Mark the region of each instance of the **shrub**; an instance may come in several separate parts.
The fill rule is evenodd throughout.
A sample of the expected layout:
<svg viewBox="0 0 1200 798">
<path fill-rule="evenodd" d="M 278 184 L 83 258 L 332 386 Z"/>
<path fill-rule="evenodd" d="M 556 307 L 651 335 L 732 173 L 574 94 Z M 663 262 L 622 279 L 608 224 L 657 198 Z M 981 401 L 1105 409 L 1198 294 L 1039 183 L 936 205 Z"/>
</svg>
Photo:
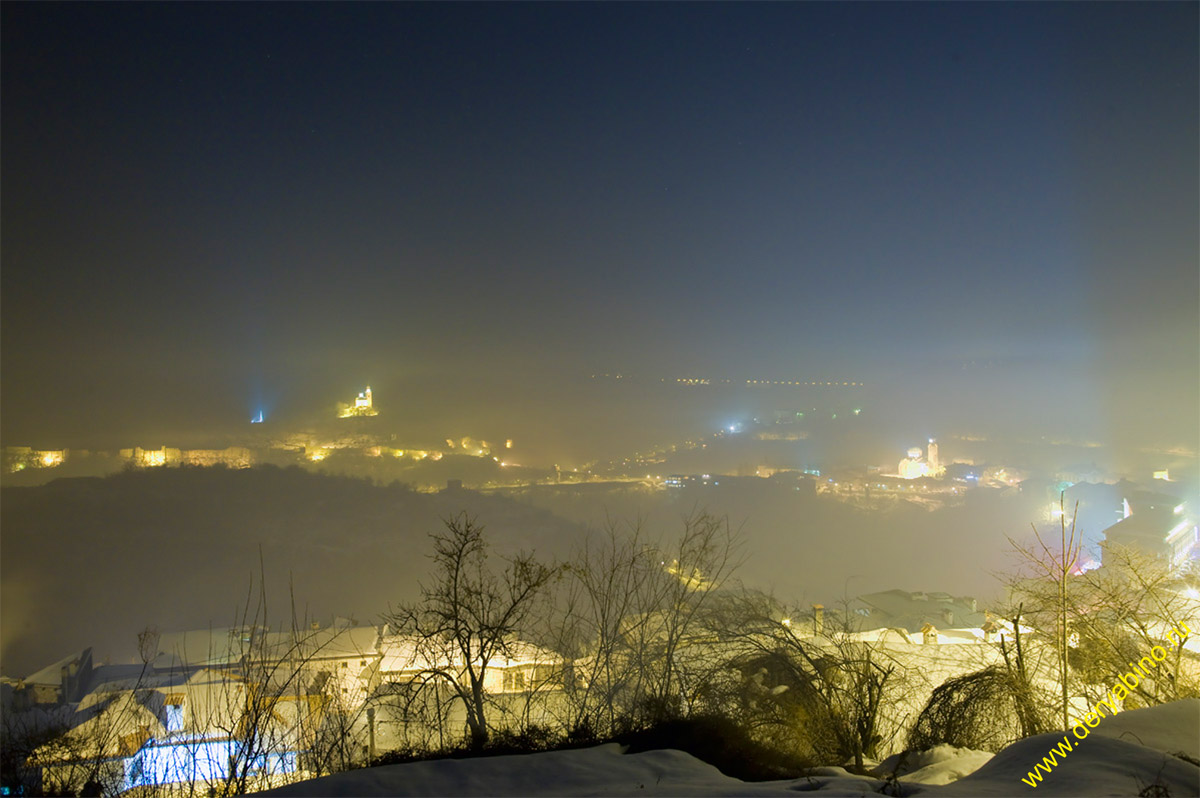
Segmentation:
<svg viewBox="0 0 1200 798">
<path fill-rule="evenodd" d="M 1021 725 L 1017 704 L 1017 692 L 1012 678 L 1002 667 L 991 667 L 950 679 L 935 689 L 909 733 L 908 748 L 912 750 L 925 750 L 943 743 L 977 750 L 998 751 L 1021 737 Z"/>
<path fill-rule="evenodd" d="M 746 781 L 759 781 L 798 778 L 812 763 L 804 761 L 799 757 L 754 740 L 742 726 L 727 718 L 716 715 L 664 721 L 645 729 L 618 736 L 615 741 L 628 746 L 629 754 L 659 749 L 679 749 L 714 766 L 726 775 Z"/>
</svg>

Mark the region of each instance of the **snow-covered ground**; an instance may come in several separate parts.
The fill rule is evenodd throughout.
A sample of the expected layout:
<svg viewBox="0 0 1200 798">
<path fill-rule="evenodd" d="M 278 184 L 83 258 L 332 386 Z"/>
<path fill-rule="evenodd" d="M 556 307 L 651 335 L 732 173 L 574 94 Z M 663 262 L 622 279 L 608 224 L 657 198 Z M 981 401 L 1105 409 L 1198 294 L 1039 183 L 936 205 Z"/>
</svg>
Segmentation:
<svg viewBox="0 0 1200 798">
<path fill-rule="evenodd" d="M 757 783 L 742 782 L 681 751 L 662 750 L 626 755 L 616 743 L 593 748 L 518 756 L 433 761 L 364 769 L 294 784 L 263 794 L 295 796 L 792 796 L 799 792 L 817 792 L 829 796 L 859 796 L 877 794 L 887 786 L 881 779 L 850 775 L 840 768 L 820 768 L 807 778 Z M 1063 736 L 1058 733 L 1036 736 L 1018 742 L 995 755 L 943 746 L 909 758 L 909 767 L 919 768 L 901 777 L 901 794 L 913 796 L 1010 796 L 1035 792 L 1043 796 L 1135 796 L 1154 783 L 1164 786 L 1171 797 L 1200 796 L 1200 767 L 1171 754 L 1178 751 L 1195 758 L 1200 751 L 1200 700 L 1192 699 L 1158 707 L 1125 712 L 1106 720 L 1053 769 L 1036 789 L 1021 780 Z"/>
<path fill-rule="evenodd" d="M 888 758 L 873 770 L 878 774 L 887 774 L 895 772 L 906 782 L 936 785 L 948 784 L 974 772 L 990 760 L 994 755 L 990 752 L 959 748 L 942 744 L 923 752 L 913 752 L 903 757 L 903 765 L 901 769 L 900 761 L 903 755 L 897 754 Z"/>
</svg>

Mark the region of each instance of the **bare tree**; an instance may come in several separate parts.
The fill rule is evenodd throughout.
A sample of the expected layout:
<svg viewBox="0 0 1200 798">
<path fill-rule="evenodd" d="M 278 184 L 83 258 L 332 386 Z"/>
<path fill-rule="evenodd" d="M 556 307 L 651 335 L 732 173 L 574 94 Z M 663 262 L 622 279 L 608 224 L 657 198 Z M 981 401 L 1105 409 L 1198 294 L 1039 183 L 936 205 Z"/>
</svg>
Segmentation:
<svg viewBox="0 0 1200 798">
<path fill-rule="evenodd" d="M 1039 534 L 1034 544 L 1013 544 L 1020 559 L 1020 571 L 1008 580 L 1011 600 L 1035 634 L 1026 637 L 1021 666 L 1027 684 L 1033 684 L 1041 670 L 1036 661 L 1029 665 L 1030 648 L 1051 639 L 1055 657 L 1062 723 L 1069 724 L 1068 713 L 1072 695 L 1091 705 L 1106 693 L 1113 678 L 1160 647 L 1168 655 L 1129 689 L 1134 701 L 1148 705 L 1200 694 L 1200 674 L 1194 656 L 1185 651 L 1182 643 L 1190 633 L 1186 625 L 1195 605 L 1184 595 L 1185 581 L 1165 562 L 1134 548 L 1105 544 L 1102 567 L 1079 573 L 1074 566 L 1079 550 L 1073 519 L 1069 529 L 1060 499 L 1061 526 L 1058 550 L 1046 544 Z M 1013 618 L 1014 630 L 1020 630 L 1020 616 Z"/>
<path fill-rule="evenodd" d="M 653 707 L 663 715 L 650 720 L 663 720 L 678 697 L 681 706 L 691 703 L 698 685 L 689 675 L 707 672 L 704 663 L 711 642 L 701 621 L 708 607 L 711 596 L 722 588 L 740 563 L 739 541 L 726 519 L 713 516 L 706 512 L 696 512 L 684 519 L 683 531 L 658 564 L 666 573 L 657 580 L 661 586 L 652 594 L 652 604 L 658 611 L 648 616 L 649 623 L 641 628 L 649 635 L 643 635 L 641 651 L 659 653 L 657 661 L 642 662 L 651 679 Z M 700 648 L 700 658 L 686 656 L 689 648 Z"/>
<path fill-rule="evenodd" d="M 485 686 L 488 670 L 497 658 L 511 655 L 518 636 L 527 631 L 536 598 L 558 572 L 523 553 L 508 560 L 506 569 L 499 576 L 490 568 L 488 549 L 482 527 L 464 513 L 445 520 L 445 531 L 430 535 L 434 545 L 432 578 L 421 585 L 421 601 L 396 608 L 386 618 L 400 633 L 413 638 L 415 659 L 423 663 L 417 684 L 447 683 L 465 706 L 470 745 L 480 750 L 489 740 Z"/>
<path fill-rule="evenodd" d="M 740 563 L 740 539 L 725 520 L 700 511 L 683 518 L 683 529 L 677 539 L 665 544 L 651 538 L 637 522 L 622 527 L 610 521 L 602 533 L 588 536 L 564 569 L 567 577 L 558 585 L 556 612 L 547 614 L 549 640 L 572 664 L 563 681 L 568 710 L 564 726 L 581 736 L 603 736 L 687 712 L 699 702 L 714 660 L 703 616 Z"/>
<path fill-rule="evenodd" d="M 904 668 L 880 646 L 855 634 L 844 614 L 842 626 L 807 634 L 791 622 L 792 614 L 767 597 L 746 592 L 741 597 L 729 597 L 723 604 L 721 637 L 733 663 L 748 674 L 758 716 L 808 749 L 809 755 L 823 761 L 852 759 L 861 770 L 866 757 L 873 757 L 884 743 L 884 712 L 905 688 Z"/>
<path fill-rule="evenodd" d="M 366 703 L 349 700 L 341 691 L 329 671 L 319 671 L 313 675 L 306 685 L 297 682 L 295 699 L 303 730 L 300 737 L 305 748 L 305 770 L 316 777 L 351 769 L 368 760 L 371 754 L 369 747 L 363 751 L 363 728 L 367 723 L 368 707 Z M 375 720 L 372 712 L 370 721 Z"/>
<path fill-rule="evenodd" d="M 1068 528 L 1064 494 L 1060 494 L 1059 512 L 1060 524 L 1060 541 L 1057 549 L 1047 544 L 1034 524 L 1033 531 L 1036 545 L 1019 543 L 1010 538 L 1010 543 L 1024 562 L 1032 571 L 1032 578 L 1025 580 L 1025 590 L 1034 589 L 1040 599 L 1031 606 L 1034 615 L 1040 615 L 1043 622 L 1039 625 L 1041 629 L 1052 629 L 1061 694 L 1060 719 L 1063 730 L 1070 729 L 1069 669 L 1068 665 L 1070 602 L 1068 597 L 1069 583 L 1073 572 L 1077 568 L 1081 545 L 1076 536 L 1077 502 Z M 1047 617 L 1051 623 L 1044 623 Z M 1052 594 L 1046 588 L 1052 588 Z"/>
<path fill-rule="evenodd" d="M 27 773 L 40 772 L 41 790 L 98 795 L 120 792 L 123 775 L 119 758 L 136 750 L 149 738 L 158 725 L 154 697 L 158 694 L 151 688 L 153 655 L 146 652 L 143 642 L 157 634 L 149 628 L 137 635 L 142 661 L 136 673 L 121 678 L 88 695 L 80 703 L 62 703 L 47 713 L 39 708 L 27 712 L 6 713 L 5 725 L 12 732 L 37 730 L 37 744 L 26 753 L 23 767 Z M 48 728 L 38 716 L 52 718 Z"/>
<path fill-rule="evenodd" d="M 563 680 L 568 702 L 565 726 L 574 733 L 589 736 L 608 734 L 614 731 L 623 712 L 622 696 L 637 692 L 637 674 L 628 665 L 628 645 L 625 637 L 631 621 L 645 612 L 640 600 L 647 592 L 646 583 L 654 578 L 656 570 L 650 563 L 657 562 L 639 523 L 633 523 L 623 530 L 610 520 L 602 535 L 588 535 L 574 557 L 564 567 L 568 578 L 558 585 L 557 611 L 544 616 L 550 626 L 549 635 L 555 646 L 572 664 Z"/>
<path fill-rule="evenodd" d="M 8 704 L 0 715 L 0 781 L 9 794 L 34 794 L 39 791 L 56 788 L 56 784 L 43 784 L 40 771 L 43 765 L 61 761 L 72 762 L 79 761 L 82 753 L 68 735 L 72 712 L 70 706 L 58 706 L 45 709 L 37 707 L 19 708 Z M 63 789 L 72 791 L 81 788 L 86 779 L 81 772 L 79 778 L 64 777 Z"/>
<path fill-rule="evenodd" d="M 1018 605 L 1010 622 L 1013 629 L 1014 646 L 1010 648 L 1006 636 L 1001 635 L 1000 646 L 1005 665 L 1005 671 L 1015 704 L 1022 738 L 1049 731 L 1052 724 L 1043 708 L 1048 702 L 1043 700 L 1035 674 L 1039 668 L 1030 665 L 1027 648 L 1022 639 L 1022 619 L 1023 605 Z"/>
<path fill-rule="evenodd" d="M 238 624 L 240 647 L 235 678 L 226 682 L 219 696 L 225 705 L 210 717 L 207 727 L 220 732 L 231 742 L 228 766 L 223 783 L 211 786 L 216 795 L 240 795 L 258 787 L 267 779 L 284 769 L 283 760 L 294 755 L 300 747 L 304 718 L 280 711 L 293 695 L 305 696 L 304 683 L 307 664 L 317 652 L 308 642 L 311 631 L 300 623 L 293 606 L 290 631 L 271 632 L 263 567 L 260 559 L 259 588 L 255 599 L 252 580 Z M 301 705 L 297 699 L 293 704 L 299 712 Z"/>
<path fill-rule="evenodd" d="M 5 755 L 17 756 L 17 734 L 29 744 L 20 757 L 23 770 L 41 769 L 44 790 L 105 795 L 129 790 L 138 794 L 233 795 L 295 779 L 300 753 L 321 773 L 350 767 L 362 759 L 357 741 L 363 705 L 319 677 L 331 666 L 322 660 L 324 647 L 337 636 L 299 619 L 293 606 L 290 627 L 271 631 L 261 561 L 258 586 L 252 576 L 245 601 L 237 610 L 232 628 L 207 633 L 209 647 L 202 666 L 187 660 L 189 654 L 181 649 L 160 654 L 161 635 L 149 628 L 137 636 L 142 667 L 121 670 L 75 704 L 59 706 L 47 723 L 30 723 L 46 712 L 5 713 Z"/>
<path fill-rule="evenodd" d="M 1194 620 L 1195 603 L 1185 595 L 1186 584 L 1165 562 L 1135 548 L 1108 544 L 1104 548 L 1104 566 L 1080 576 L 1070 609 L 1074 631 L 1075 644 L 1071 651 L 1077 669 L 1103 684 L 1157 648 L 1165 650 L 1166 656 L 1152 669 L 1146 668 L 1147 677 L 1139 680 L 1133 690 L 1139 702 L 1149 705 L 1200 695 L 1200 667 L 1196 657 L 1183 648 L 1190 634 L 1188 622 Z"/>
<path fill-rule="evenodd" d="M 252 576 L 244 603 L 237 612 L 233 626 L 215 638 L 210 629 L 208 659 L 214 666 L 201 668 L 181 657 L 170 666 L 183 677 L 188 720 L 184 738 L 171 754 L 167 774 L 171 792 L 178 794 L 239 795 L 298 778 L 301 752 L 306 756 L 303 764 L 324 773 L 350 766 L 354 758 L 344 754 L 355 742 L 350 734 L 334 739 L 328 727 L 340 724 L 346 732 L 354 731 L 352 722 L 344 722 L 343 713 L 354 712 L 344 701 L 335 703 L 321 676 L 319 657 L 331 638 L 297 616 L 293 600 L 289 627 L 272 630 L 261 562 L 257 590 Z M 142 786 L 147 793 L 164 787 L 147 777 Z"/>
<path fill-rule="evenodd" d="M 998 751 L 1028 734 L 1021 687 L 1015 684 L 1008 669 L 993 665 L 976 671 L 947 679 L 935 689 L 910 730 L 907 746 L 911 750 L 925 750 L 941 743 L 978 750 Z"/>
</svg>

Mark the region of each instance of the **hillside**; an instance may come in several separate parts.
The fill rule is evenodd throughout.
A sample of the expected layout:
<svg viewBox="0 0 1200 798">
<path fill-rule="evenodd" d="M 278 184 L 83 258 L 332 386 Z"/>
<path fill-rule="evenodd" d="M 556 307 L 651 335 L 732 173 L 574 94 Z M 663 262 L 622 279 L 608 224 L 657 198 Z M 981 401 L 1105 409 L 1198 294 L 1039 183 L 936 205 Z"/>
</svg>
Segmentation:
<svg viewBox="0 0 1200 798">
<path fill-rule="evenodd" d="M 339 614 L 369 624 L 391 603 L 413 597 L 426 568 L 426 535 L 440 527 L 441 519 L 464 510 L 479 517 L 499 553 L 525 548 L 549 556 L 565 554 L 583 527 L 522 503 L 466 491 L 419 494 L 399 485 L 379 486 L 363 480 L 314 474 L 295 468 L 261 467 L 242 471 L 190 468 L 121 473 L 107 478 L 63 479 L 39 487 L 3 488 L 0 506 L 3 552 L 0 570 L 2 649 L 0 660 L 5 675 L 21 676 L 86 646 L 94 646 L 97 662 L 108 656 L 119 662 L 134 656 L 137 632 L 149 625 L 172 631 L 230 624 L 245 603 L 248 589 L 263 562 L 273 624 L 289 620 L 289 576 L 294 584 L 297 613 L 324 618 Z"/>
</svg>

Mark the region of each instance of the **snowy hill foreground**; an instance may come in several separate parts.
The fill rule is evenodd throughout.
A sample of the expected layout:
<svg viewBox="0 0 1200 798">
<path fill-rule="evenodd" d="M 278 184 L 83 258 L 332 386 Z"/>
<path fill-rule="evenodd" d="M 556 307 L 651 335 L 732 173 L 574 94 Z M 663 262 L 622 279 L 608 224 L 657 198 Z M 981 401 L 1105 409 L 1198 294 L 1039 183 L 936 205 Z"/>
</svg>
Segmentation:
<svg viewBox="0 0 1200 798">
<path fill-rule="evenodd" d="M 1058 764 L 1036 789 L 1021 780 L 1063 736 L 1057 733 L 1023 739 L 995 755 L 944 746 L 914 758 L 921 768 L 901 778 L 900 790 L 880 779 L 849 774 L 840 768 L 819 768 L 806 778 L 756 783 L 739 781 L 684 752 L 666 749 L 626 755 L 616 743 L 579 750 L 455 760 L 439 760 L 362 769 L 289 785 L 263 794 L 295 796 L 618 796 L 631 795 L 696 796 L 794 796 L 798 792 L 816 792 L 830 796 L 859 796 L 877 794 L 924 796 L 1007 796 L 1031 793 L 1060 796 L 1134 796 L 1139 795 L 1200 796 L 1200 767 L 1192 763 L 1200 756 L 1200 700 L 1192 699 L 1162 706 L 1125 712 L 1107 720 Z"/>
</svg>

